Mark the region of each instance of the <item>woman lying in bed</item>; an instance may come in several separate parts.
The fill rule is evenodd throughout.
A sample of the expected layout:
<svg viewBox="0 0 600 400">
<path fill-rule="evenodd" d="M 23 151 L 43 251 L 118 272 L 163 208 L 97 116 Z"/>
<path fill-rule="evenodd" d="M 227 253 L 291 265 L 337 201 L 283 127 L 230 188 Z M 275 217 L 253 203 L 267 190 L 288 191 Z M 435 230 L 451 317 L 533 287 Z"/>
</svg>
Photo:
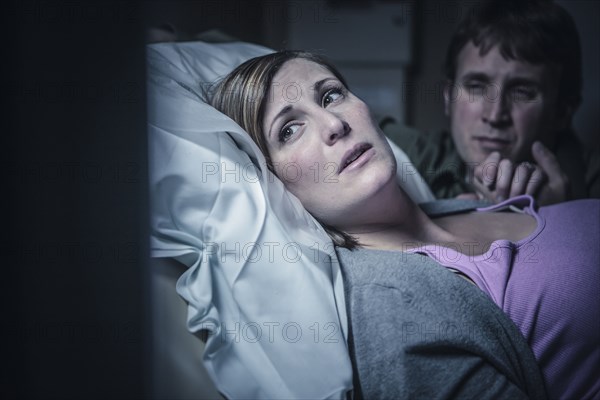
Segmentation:
<svg viewBox="0 0 600 400">
<path fill-rule="evenodd" d="M 431 219 L 415 204 L 397 184 L 395 160 L 383 135 L 372 119 L 367 105 L 349 91 L 340 73 L 324 60 L 305 52 L 280 52 L 249 60 L 237 68 L 219 84 L 212 101 L 213 105 L 236 121 L 252 136 L 264 153 L 271 168 L 286 186 L 321 223 L 328 228 L 336 244 L 343 247 L 360 247 L 426 254 L 479 287 L 512 319 L 530 344 L 543 374 L 549 395 L 558 398 L 594 398 L 600 395 L 600 330 L 598 324 L 600 273 L 600 200 L 580 200 L 537 209 L 531 196 L 519 196 L 494 206 L 472 212 Z"/>
</svg>

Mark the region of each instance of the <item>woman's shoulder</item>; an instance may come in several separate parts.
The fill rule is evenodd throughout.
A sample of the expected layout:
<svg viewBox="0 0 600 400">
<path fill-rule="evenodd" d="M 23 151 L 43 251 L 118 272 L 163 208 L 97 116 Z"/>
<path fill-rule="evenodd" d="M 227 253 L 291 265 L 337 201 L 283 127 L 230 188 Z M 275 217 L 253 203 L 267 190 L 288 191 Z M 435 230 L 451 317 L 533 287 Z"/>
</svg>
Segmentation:
<svg viewBox="0 0 600 400">
<path fill-rule="evenodd" d="M 563 232 L 574 231 L 588 232 L 598 234 L 600 231 L 599 227 L 600 223 L 600 199 L 579 199 L 565 202 L 564 202 L 538 208 L 538 213 L 547 223 L 553 229 L 561 228 Z"/>
<path fill-rule="evenodd" d="M 580 209 L 592 209 L 600 207 L 600 198 L 584 198 L 582 199 L 577 199 L 540 207 L 540 209 L 557 208 Z"/>
</svg>

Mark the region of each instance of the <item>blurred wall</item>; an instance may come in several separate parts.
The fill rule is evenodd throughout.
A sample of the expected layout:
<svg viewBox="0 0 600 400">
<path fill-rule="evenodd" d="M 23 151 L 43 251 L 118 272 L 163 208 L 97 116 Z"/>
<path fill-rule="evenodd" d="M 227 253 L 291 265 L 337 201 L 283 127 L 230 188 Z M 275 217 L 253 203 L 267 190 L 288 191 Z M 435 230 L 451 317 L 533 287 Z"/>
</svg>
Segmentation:
<svg viewBox="0 0 600 400">
<path fill-rule="evenodd" d="M 600 1 L 582 0 L 557 0 L 574 18 L 580 34 L 582 46 L 583 70 L 583 101 L 574 119 L 574 127 L 585 144 L 600 148 L 600 45 Z"/>
<path fill-rule="evenodd" d="M 268 22 L 263 11 L 263 0 L 247 0 L 243 1 L 237 0 L 153 0 L 142 2 L 145 24 L 147 28 L 168 24 L 172 26 L 181 39 L 191 39 L 194 35 L 207 30 L 218 29 L 230 35 L 245 41 L 263 43 L 263 28 Z"/>
<path fill-rule="evenodd" d="M 444 83 L 443 70 L 443 65 L 446 49 L 453 31 L 458 23 L 465 14 L 468 6 L 474 2 L 465 0 L 424 0 L 417 2 L 418 7 L 415 16 L 415 58 L 410 79 L 416 89 L 410 93 L 407 101 L 409 109 L 407 123 L 424 132 L 438 130 L 446 127 L 448 123 L 444 113 L 443 88 Z"/>
</svg>

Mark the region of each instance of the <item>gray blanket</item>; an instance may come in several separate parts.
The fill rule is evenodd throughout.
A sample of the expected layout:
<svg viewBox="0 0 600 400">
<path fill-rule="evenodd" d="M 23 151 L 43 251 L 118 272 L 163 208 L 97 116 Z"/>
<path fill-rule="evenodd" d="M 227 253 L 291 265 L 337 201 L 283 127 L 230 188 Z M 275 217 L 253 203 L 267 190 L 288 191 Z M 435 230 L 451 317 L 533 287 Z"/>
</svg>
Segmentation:
<svg viewBox="0 0 600 400">
<path fill-rule="evenodd" d="M 546 398 L 541 375 L 531 351 L 520 332 L 496 305 L 475 286 L 425 256 L 395 252 L 368 250 L 363 249 L 351 251 L 339 247 L 338 252 L 344 278 L 350 330 L 350 349 L 353 362 L 355 381 L 355 398 L 380 399 L 437 399 L 458 398 L 493 399 Z"/>
</svg>

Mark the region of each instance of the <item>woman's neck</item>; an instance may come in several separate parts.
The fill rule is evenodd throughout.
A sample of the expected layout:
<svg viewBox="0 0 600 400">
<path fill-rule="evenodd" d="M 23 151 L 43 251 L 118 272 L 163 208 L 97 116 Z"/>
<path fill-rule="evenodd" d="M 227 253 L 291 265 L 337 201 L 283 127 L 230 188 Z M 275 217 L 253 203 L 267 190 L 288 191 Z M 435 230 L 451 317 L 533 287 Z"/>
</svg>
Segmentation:
<svg viewBox="0 0 600 400">
<path fill-rule="evenodd" d="M 433 244 L 448 247 L 464 246 L 466 253 L 472 256 L 482 254 L 488 251 L 490 244 L 496 240 L 503 239 L 515 242 L 521 240 L 531 234 L 537 227 L 537 220 L 529 215 L 514 213 L 469 213 L 444 217 L 433 220 L 401 190 L 383 203 L 379 203 L 371 210 L 372 214 L 368 224 L 356 225 L 345 230 L 357 239 L 360 245 L 367 248 L 386 250 L 399 250 L 404 251 L 409 249 Z"/>
<path fill-rule="evenodd" d="M 344 230 L 356 238 L 363 247 L 388 250 L 404 250 L 432 243 L 450 242 L 458 240 L 456 236 L 445 230 L 433 222 L 409 197 L 403 190 L 396 186 L 382 192 L 378 194 L 376 203 L 371 203 L 369 208 L 361 211 L 368 216 L 364 219 L 369 223 L 356 224 Z"/>
</svg>

